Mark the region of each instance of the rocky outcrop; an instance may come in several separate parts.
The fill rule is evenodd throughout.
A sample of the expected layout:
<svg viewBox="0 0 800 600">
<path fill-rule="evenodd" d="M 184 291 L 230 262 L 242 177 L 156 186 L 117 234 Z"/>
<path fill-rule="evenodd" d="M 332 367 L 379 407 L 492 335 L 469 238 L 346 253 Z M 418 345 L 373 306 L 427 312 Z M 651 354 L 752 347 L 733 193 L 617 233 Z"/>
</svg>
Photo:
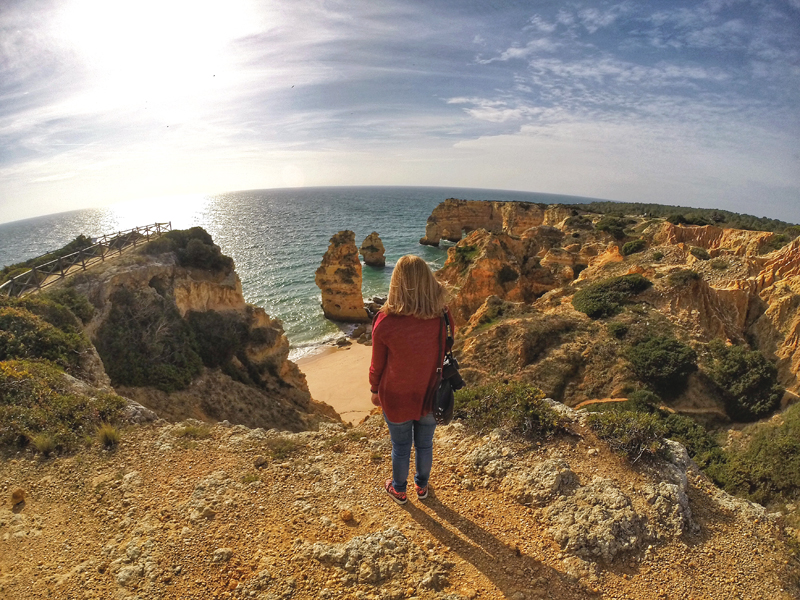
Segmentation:
<svg viewBox="0 0 800 600">
<path fill-rule="evenodd" d="M 725 229 L 711 225 L 703 226 L 692 226 L 674 225 L 666 221 L 653 236 L 654 244 L 671 245 L 682 243 L 706 249 L 712 251 L 719 251 L 740 256 L 749 255 L 753 256 L 758 254 L 760 249 L 776 235 L 772 232 Z"/>
<path fill-rule="evenodd" d="M 437 272 L 437 276 L 458 290 L 450 305 L 457 323 L 462 324 L 467 322 L 471 316 L 490 295 L 512 302 L 531 302 L 546 292 L 570 282 L 575 278 L 581 259 L 579 255 L 559 247 L 563 234 L 556 229 L 545 226 L 529 228 L 521 238 L 504 233 L 492 233 L 485 230 L 478 230 L 471 233 L 454 247 L 448 249 L 448 257 L 442 269 Z"/>
<path fill-rule="evenodd" d="M 545 220 L 545 206 L 523 202 L 471 201 L 450 198 L 437 206 L 433 211 L 427 222 L 425 236 L 419 240 L 421 244 L 437 246 L 442 238 L 455 243 L 462 239 L 462 233 L 482 229 L 495 233 L 507 233 L 513 235 L 520 235 L 527 229 L 543 224 Z"/>
<path fill-rule="evenodd" d="M 385 248 L 377 232 L 373 232 L 366 237 L 361 246 L 360 253 L 363 257 L 366 265 L 376 267 L 385 267 Z"/>
<path fill-rule="evenodd" d="M 345 230 L 337 233 L 330 240 L 329 246 L 315 275 L 315 283 L 321 289 L 323 313 L 327 319 L 346 322 L 370 322 L 364 306 L 362 291 L 362 269 L 355 243 L 355 235 L 353 231 Z"/>
<path fill-rule="evenodd" d="M 293 362 L 288 360 L 289 344 L 280 321 L 272 318 L 262 308 L 245 303 L 240 280 L 231 264 L 216 269 L 181 266 L 176 254 L 170 251 L 152 255 L 143 250 L 100 266 L 70 281 L 74 288 L 89 299 L 96 309 L 92 320 L 85 325 L 85 330 L 98 349 L 113 347 L 114 340 L 105 339 L 116 331 L 107 326 L 112 315 L 119 321 L 121 298 L 128 298 L 125 310 L 130 310 L 131 325 L 140 317 L 147 317 L 148 323 L 135 333 L 145 347 L 160 348 L 163 339 L 169 349 L 173 334 L 192 328 L 201 348 L 195 350 L 173 345 L 173 352 L 199 352 L 193 360 L 204 365 L 190 386 L 161 386 L 154 382 L 146 384 L 116 381 L 107 361 L 118 357 L 101 354 L 116 391 L 157 412 L 160 417 L 177 420 L 189 417 L 212 421 L 224 420 L 256 427 L 275 427 L 296 430 L 308 428 L 318 419 L 337 418 L 332 408 L 311 400 L 304 376 Z M 143 369 L 146 382 L 149 364 L 131 364 L 130 369 Z"/>
</svg>

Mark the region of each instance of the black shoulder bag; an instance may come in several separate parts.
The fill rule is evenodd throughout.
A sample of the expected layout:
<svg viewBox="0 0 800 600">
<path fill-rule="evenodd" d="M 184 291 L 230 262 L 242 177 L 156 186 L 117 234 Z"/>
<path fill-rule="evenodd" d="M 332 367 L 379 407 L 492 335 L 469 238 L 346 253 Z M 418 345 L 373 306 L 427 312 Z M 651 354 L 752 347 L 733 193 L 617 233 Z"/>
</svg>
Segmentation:
<svg viewBox="0 0 800 600">
<path fill-rule="evenodd" d="M 452 421 L 454 408 L 454 391 L 461 389 L 465 384 L 458 371 L 458 364 L 451 351 L 453 341 L 452 330 L 446 309 L 443 314 L 444 324 L 447 334 L 447 341 L 444 353 L 442 367 L 437 370 L 436 384 L 433 389 L 434 393 L 432 410 L 437 423 L 444 426 Z M 439 337 L 439 356 L 442 356 L 442 329 L 440 326 Z"/>
</svg>

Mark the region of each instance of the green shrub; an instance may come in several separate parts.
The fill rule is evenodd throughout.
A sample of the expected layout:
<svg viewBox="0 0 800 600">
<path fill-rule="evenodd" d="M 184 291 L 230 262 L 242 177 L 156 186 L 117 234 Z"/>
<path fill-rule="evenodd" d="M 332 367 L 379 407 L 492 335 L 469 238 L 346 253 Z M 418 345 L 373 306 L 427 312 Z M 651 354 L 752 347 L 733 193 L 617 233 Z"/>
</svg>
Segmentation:
<svg viewBox="0 0 800 600">
<path fill-rule="evenodd" d="M 195 340 L 190 327 L 182 318 L 173 304 L 157 294 L 120 288 L 110 296 L 112 306 L 108 316 L 98 331 L 96 347 L 102 359 L 109 377 L 115 385 L 150 386 L 169 392 L 185 388 L 202 369 L 202 360 L 197 352 Z"/>
<path fill-rule="evenodd" d="M 726 270 L 729 266 L 728 262 L 720 258 L 716 258 L 709 263 L 711 267 L 716 270 Z"/>
<path fill-rule="evenodd" d="M 614 321 L 608 323 L 607 326 L 608 332 L 614 337 L 620 339 L 624 338 L 627 333 L 628 333 L 629 329 L 628 325 L 624 323 Z"/>
<path fill-rule="evenodd" d="M 620 311 L 623 303 L 631 297 L 647 289 L 653 284 L 640 274 L 632 274 L 601 281 L 587 286 L 575 293 L 572 300 L 572 304 L 575 309 L 594 319 L 612 316 Z"/>
<path fill-rule="evenodd" d="M 616 239 L 621 240 L 626 236 L 624 229 L 627 224 L 626 220 L 623 218 L 610 215 L 603 215 L 594 226 L 596 230 L 608 233 Z"/>
<path fill-rule="evenodd" d="M 233 261 L 230 257 L 223 255 L 219 247 L 213 243 L 211 236 L 202 227 L 194 227 L 187 230 L 173 230 L 150 242 L 145 247 L 145 252 L 149 254 L 158 254 L 168 252 L 176 252 L 179 266 L 219 271 L 229 271 L 233 269 Z"/>
<path fill-rule="evenodd" d="M 197 344 L 197 350 L 204 364 L 208 367 L 213 368 L 221 366 L 231 360 L 239 349 L 244 347 L 248 339 L 248 328 L 238 313 L 210 311 L 203 312 L 189 311 L 186 315 L 186 319 L 194 334 Z"/>
<path fill-rule="evenodd" d="M 591 412 L 587 417 L 587 425 L 597 433 L 598 437 L 606 441 L 613 450 L 631 459 L 634 463 L 645 453 L 653 455 L 657 454 L 662 450 L 666 429 L 657 415 L 641 412 L 625 411 Z"/>
<path fill-rule="evenodd" d="M 84 235 L 80 235 L 61 248 L 47 254 L 18 263 L 4 267 L 0 271 L 0 285 L 11 278 L 19 275 L 30 270 L 35 266 L 39 266 L 46 263 L 79 251 L 92 245 L 91 238 Z"/>
<path fill-rule="evenodd" d="M 711 257 L 707 250 L 703 248 L 699 247 L 690 247 L 690 254 L 696 258 L 700 260 L 707 260 L 711 258 Z"/>
<path fill-rule="evenodd" d="M 655 416 L 663 428 L 663 437 L 674 440 L 685 446 L 690 457 L 706 466 L 719 460 L 718 455 L 721 450 L 717 441 L 702 425 L 690 417 L 659 408 L 661 404 L 661 398 L 656 394 L 648 390 L 637 390 L 629 395 L 627 401 L 623 402 L 606 403 L 590 405 L 586 407 L 587 412 L 608 412 L 643 413 Z"/>
<path fill-rule="evenodd" d="M 480 253 L 480 249 L 478 246 L 466 244 L 462 245 L 459 244 L 453 248 L 453 254 L 455 263 L 461 270 L 465 270 Z"/>
<path fill-rule="evenodd" d="M 759 247 L 759 254 L 765 254 L 780 249 L 789 243 L 794 238 L 784 234 L 775 234 Z"/>
<path fill-rule="evenodd" d="M 775 501 L 796 502 L 800 494 L 800 404 L 795 404 L 783 412 L 780 422 L 769 421 L 752 425 L 744 430 L 743 443 L 735 444 L 707 469 L 707 473 L 721 487 L 730 493 L 767 505 Z"/>
<path fill-rule="evenodd" d="M 674 287 L 680 287 L 688 285 L 694 281 L 702 279 L 702 276 L 696 271 L 688 269 L 681 269 L 670 273 L 667 277 L 667 282 Z"/>
<path fill-rule="evenodd" d="M 593 225 L 591 220 L 579 215 L 574 215 L 567 218 L 564 223 L 565 227 L 569 228 L 580 229 L 592 229 Z"/>
<path fill-rule="evenodd" d="M 622 248 L 622 254 L 625 256 L 640 252 L 646 248 L 647 242 L 643 239 L 637 239 L 625 243 Z"/>
<path fill-rule="evenodd" d="M 0 302 L 0 360 L 21 359 L 48 359 L 64 368 L 78 369 L 81 353 L 89 347 L 88 341 L 82 333 L 66 332 L 22 307 L 4 306 Z M 72 320 L 76 319 L 69 313 Z"/>
<path fill-rule="evenodd" d="M 115 447 L 119 444 L 121 437 L 119 429 L 108 423 L 102 423 L 98 429 L 97 433 L 97 437 L 102 446 L 106 448 L 111 448 Z"/>
<path fill-rule="evenodd" d="M 540 390 L 526 383 L 514 382 L 506 384 L 496 384 L 467 388 L 455 393 L 455 417 L 465 419 L 465 425 L 479 432 L 500 428 L 530 438 L 536 436 L 548 437 L 564 427 L 562 417 L 543 400 L 544 396 Z"/>
<path fill-rule="evenodd" d="M 745 346 L 727 346 L 720 340 L 714 340 L 709 345 L 711 360 L 706 371 L 712 380 L 723 392 L 727 412 L 732 419 L 742 421 L 752 421 L 768 415 L 777 408 L 784 391 L 777 383 L 777 370 L 774 364 L 765 358 L 761 352 L 748 350 Z"/>
<path fill-rule="evenodd" d="M 653 251 L 651 255 L 652 260 L 657 261 L 658 261 L 662 260 L 664 256 L 663 252 L 659 251 Z"/>
<path fill-rule="evenodd" d="M 41 448 L 48 437 L 53 442 L 50 451 L 68 451 L 73 449 L 102 422 L 114 422 L 120 415 L 126 404 L 125 400 L 115 395 L 98 393 L 88 396 L 68 391 L 66 381 L 61 370 L 53 364 L 46 361 L 13 360 L 0 362 L 0 446 L 17 447 L 32 443 Z"/>
<path fill-rule="evenodd" d="M 58 305 L 62 305 L 68 309 L 84 324 L 88 323 L 94 315 L 95 309 L 85 296 L 70 288 L 61 288 L 43 293 L 39 296 L 51 301 Z"/>
<path fill-rule="evenodd" d="M 689 374 L 697 369 L 696 361 L 697 355 L 693 349 L 672 337 L 666 336 L 656 336 L 642 340 L 630 347 L 626 353 L 626 357 L 630 362 L 634 372 L 640 380 L 652 385 L 657 389 L 668 391 L 681 388 Z"/>
<path fill-rule="evenodd" d="M 45 456 L 48 456 L 56 451 L 56 442 L 51 434 L 44 432 L 33 435 L 30 441 L 37 452 Z"/>
<path fill-rule="evenodd" d="M 280 460 L 287 458 L 297 450 L 298 446 L 297 442 L 289 438 L 280 437 L 267 440 L 266 445 L 267 450 L 272 458 Z"/>
</svg>

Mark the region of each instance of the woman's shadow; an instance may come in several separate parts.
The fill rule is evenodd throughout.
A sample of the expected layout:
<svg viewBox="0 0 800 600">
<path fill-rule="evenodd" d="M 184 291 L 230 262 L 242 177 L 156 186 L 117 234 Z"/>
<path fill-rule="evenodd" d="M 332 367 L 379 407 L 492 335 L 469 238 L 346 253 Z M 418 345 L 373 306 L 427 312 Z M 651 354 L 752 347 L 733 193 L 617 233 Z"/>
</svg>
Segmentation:
<svg viewBox="0 0 800 600">
<path fill-rule="evenodd" d="M 431 489 L 429 497 L 423 501 L 440 519 L 455 528 L 461 535 L 454 532 L 419 508 L 409 503 L 404 506 L 412 518 L 435 538 L 481 572 L 507 597 L 511 598 L 516 591 L 526 593 L 535 589 L 545 598 L 548 592 L 558 588 L 558 598 L 566 600 L 582 600 L 595 596 L 589 590 L 577 584 L 564 574 L 504 543 L 488 531 L 444 504 L 437 498 Z"/>
</svg>

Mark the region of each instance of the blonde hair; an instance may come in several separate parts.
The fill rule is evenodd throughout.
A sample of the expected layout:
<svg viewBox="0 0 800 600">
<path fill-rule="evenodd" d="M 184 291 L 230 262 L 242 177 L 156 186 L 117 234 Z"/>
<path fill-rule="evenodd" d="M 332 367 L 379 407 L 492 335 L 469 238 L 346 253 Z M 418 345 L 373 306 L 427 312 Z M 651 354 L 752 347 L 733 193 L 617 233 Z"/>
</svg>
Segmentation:
<svg viewBox="0 0 800 600">
<path fill-rule="evenodd" d="M 447 290 L 444 285 L 437 280 L 428 265 L 422 258 L 412 255 L 405 255 L 399 259 L 393 271 L 387 300 L 380 310 L 386 314 L 408 315 L 423 319 L 437 318 L 441 315 L 446 303 Z"/>
</svg>

